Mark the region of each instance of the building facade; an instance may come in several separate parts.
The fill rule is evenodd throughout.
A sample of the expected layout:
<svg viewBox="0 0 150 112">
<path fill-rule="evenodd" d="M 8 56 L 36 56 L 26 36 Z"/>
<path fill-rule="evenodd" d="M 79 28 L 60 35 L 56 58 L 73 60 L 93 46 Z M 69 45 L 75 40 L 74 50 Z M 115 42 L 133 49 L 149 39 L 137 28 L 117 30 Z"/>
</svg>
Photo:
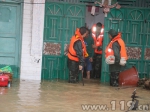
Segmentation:
<svg viewBox="0 0 150 112">
<path fill-rule="evenodd" d="M 0 60 L 0 67 L 8 65 L 12 67 L 14 74 L 14 78 L 37 80 L 46 79 L 50 80 L 55 79 L 68 79 L 68 72 L 66 63 L 67 59 L 65 55 L 65 50 L 76 28 L 85 25 L 85 22 L 90 28 L 93 23 L 99 22 L 104 23 L 105 27 L 105 31 L 103 48 L 105 48 L 108 43 L 108 35 L 107 33 L 110 28 L 112 28 L 122 32 L 123 39 L 125 40 L 129 59 L 127 64 L 127 68 L 134 66 L 138 69 L 139 75 L 141 77 L 150 77 L 150 41 L 149 37 L 150 33 L 150 27 L 149 23 L 150 17 L 149 1 L 144 2 L 139 0 L 132 0 L 128 1 L 131 6 L 127 8 L 123 7 L 119 9 L 112 8 L 105 19 L 102 8 L 99 9 L 99 13 L 95 16 L 91 16 L 89 11 L 87 13 L 87 5 L 82 1 L 89 1 L 87 0 L 23 0 L 0 0 Z M 108 67 L 105 62 L 105 58 L 103 53 L 102 73 L 101 82 L 109 82 L 109 76 Z M 122 6 L 126 3 L 119 0 Z"/>
</svg>

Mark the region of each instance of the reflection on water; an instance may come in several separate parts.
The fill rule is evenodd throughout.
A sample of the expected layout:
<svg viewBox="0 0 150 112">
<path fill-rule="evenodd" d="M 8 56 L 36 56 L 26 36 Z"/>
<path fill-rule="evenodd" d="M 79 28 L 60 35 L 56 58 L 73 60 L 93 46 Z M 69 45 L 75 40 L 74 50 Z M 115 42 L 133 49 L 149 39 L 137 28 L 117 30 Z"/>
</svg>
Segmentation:
<svg viewBox="0 0 150 112">
<path fill-rule="evenodd" d="M 25 106 L 29 105 L 38 106 L 40 105 L 40 99 L 39 101 L 40 97 L 40 91 L 41 93 L 40 88 L 40 81 L 21 81 L 20 84 L 18 92 L 18 97 L 21 99 L 17 102 L 21 105 L 27 105 Z"/>
<path fill-rule="evenodd" d="M 84 112 L 81 107 L 82 104 L 106 104 L 111 107 L 110 102 L 115 99 L 118 103 L 116 105 L 117 108 L 120 109 L 119 101 L 124 100 L 126 101 L 131 100 L 130 96 L 132 95 L 131 94 L 135 88 L 130 88 L 117 90 L 112 87 L 105 85 L 100 84 L 99 81 L 85 81 L 85 86 L 82 86 L 82 83 L 75 84 L 71 84 L 63 81 L 42 81 L 40 84 L 40 81 L 26 81 L 28 80 L 23 81 L 13 80 L 13 82 L 12 87 L 8 88 L 2 87 L 0 87 L 0 98 L 1 102 L 0 107 L 0 112 Z M 144 97 L 144 99 L 139 99 L 141 104 L 142 103 L 150 103 L 149 97 L 150 91 L 142 89 L 143 88 L 137 88 L 137 92 L 139 97 Z M 116 112 L 120 112 L 119 109 L 118 111 L 114 111 Z"/>
<path fill-rule="evenodd" d="M 8 88 L 4 87 L 0 87 L 0 95 L 6 94 L 8 90 Z"/>
</svg>

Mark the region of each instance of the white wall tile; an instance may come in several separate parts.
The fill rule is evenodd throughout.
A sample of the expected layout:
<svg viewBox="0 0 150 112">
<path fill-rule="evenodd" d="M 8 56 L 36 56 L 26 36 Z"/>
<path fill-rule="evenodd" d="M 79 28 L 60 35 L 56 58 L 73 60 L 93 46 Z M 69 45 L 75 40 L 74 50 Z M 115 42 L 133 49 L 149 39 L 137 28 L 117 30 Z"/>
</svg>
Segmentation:
<svg viewBox="0 0 150 112">
<path fill-rule="evenodd" d="M 23 19 L 23 28 L 22 41 L 22 45 L 21 62 L 21 70 L 20 79 L 37 80 L 41 80 L 41 76 L 42 52 L 43 39 L 44 21 L 44 13 L 45 5 L 37 4 L 24 4 Z M 45 0 L 25 0 L 25 2 L 37 2 L 41 3 L 41 2 L 45 3 Z M 38 63 L 37 60 L 40 60 Z"/>
</svg>

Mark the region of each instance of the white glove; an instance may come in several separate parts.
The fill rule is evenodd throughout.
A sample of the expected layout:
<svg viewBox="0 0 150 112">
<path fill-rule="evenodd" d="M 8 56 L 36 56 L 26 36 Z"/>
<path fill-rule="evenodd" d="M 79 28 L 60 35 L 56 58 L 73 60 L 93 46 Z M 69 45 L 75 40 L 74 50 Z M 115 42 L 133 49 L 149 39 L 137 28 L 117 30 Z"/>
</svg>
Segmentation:
<svg viewBox="0 0 150 112">
<path fill-rule="evenodd" d="M 115 57 L 113 56 L 108 56 L 105 60 L 107 64 L 114 64 L 115 62 Z"/>
<path fill-rule="evenodd" d="M 126 62 L 125 58 L 121 58 L 120 61 L 120 65 L 125 66 Z"/>
</svg>

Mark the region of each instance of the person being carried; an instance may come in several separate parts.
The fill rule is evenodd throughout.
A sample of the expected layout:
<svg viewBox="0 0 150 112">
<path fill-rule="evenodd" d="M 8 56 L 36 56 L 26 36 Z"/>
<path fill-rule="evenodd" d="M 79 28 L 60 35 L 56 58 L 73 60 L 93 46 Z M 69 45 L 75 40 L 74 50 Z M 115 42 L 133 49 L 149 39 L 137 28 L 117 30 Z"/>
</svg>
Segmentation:
<svg viewBox="0 0 150 112">
<path fill-rule="evenodd" d="M 86 51 L 86 48 L 84 43 L 84 39 L 88 33 L 88 29 L 85 27 L 80 27 L 82 28 L 77 28 L 75 34 L 71 39 L 68 51 L 68 60 L 67 64 L 69 71 L 69 81 L 67 82 L 72 83 L 76 83 L 78 80 L 79 70 L 82 70 L 84 65 L 84 57 L 87 57 L 88 55 Z"/>
</svg>

